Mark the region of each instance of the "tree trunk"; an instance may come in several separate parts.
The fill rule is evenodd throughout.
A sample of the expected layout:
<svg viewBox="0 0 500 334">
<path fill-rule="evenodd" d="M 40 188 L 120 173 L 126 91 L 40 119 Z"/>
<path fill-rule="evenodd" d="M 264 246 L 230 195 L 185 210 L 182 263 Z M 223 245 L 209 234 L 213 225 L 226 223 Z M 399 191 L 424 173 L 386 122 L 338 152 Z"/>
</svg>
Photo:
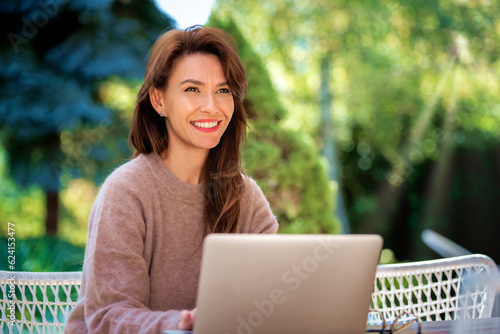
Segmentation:
<svg viewBox="0 0 500 334">
<path fill-rule="evenodd" d="M 321 65 L 321 136 L 323 143 L 323 148 L 322 152 L 329 162 L 330 168 L 330 178 L 338 183 L 337 200 L 334 213 L 339 219 L 342 225 L 342 234 L 350 233 L 350 228 L 345 210 L 339 176 L 340 170 L 335 150 L 335 144 L 333 136 L 334 126 L 330 114 L 330 108 L 332 97 L 328 87 L 330 66 L 330 61 L 333 55 L 332 51 L 328 51 L 322 60 Z"/>
<path fill-rule="evenodd" d="M 58 227 L 58 216 L 59 196 L 58 192 L 50 191 L 46 191 L 46 219 L 45 223 L 46 229 L 46 235 L 56 235 Z"/>
</svg>

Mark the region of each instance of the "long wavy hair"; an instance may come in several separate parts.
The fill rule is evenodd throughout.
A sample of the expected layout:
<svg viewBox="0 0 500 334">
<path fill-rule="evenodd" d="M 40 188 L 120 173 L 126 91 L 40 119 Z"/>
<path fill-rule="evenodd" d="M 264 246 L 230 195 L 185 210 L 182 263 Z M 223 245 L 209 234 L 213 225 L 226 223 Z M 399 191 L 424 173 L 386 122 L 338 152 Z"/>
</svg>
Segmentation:
<svg viewBox="0 0 500 334">
<path fill-rule="evenodd" d="M 150 102 L 149 89 L 154 88 L 165 90 L 177 61 L 182 57 L 198 53 L 217 56 L 221 62 L 225 77 L 233 95 L 234 105 L 234 111 L 230 122 L 218 145 L 210 150 L 201 172 L 200 180 L 205 181 L 206 203 L 204 213 L 204 233 L 235 233 L 240 213 L 240 205 L 244 184 L 243 184 L 240 147 L 246 140 L 246 112 L 242 102 L 247 86 L 246 74 L 238 54 L 236 42 L 231 35 L 220 29 L 208 27 L 195 26 L 184 30 L 171 30 L 161 35 L 152 47 L 145 72 L 144 81 L 137 96 L 129 140 L 129 145 L 135 149 L 132 158 L 137 157 L 140 153 L 148 154 L 153 152 L 160 155 L 166 152 L 168 148 L 168 133 L 165 121 L 155 110 Z"/>
</svg>

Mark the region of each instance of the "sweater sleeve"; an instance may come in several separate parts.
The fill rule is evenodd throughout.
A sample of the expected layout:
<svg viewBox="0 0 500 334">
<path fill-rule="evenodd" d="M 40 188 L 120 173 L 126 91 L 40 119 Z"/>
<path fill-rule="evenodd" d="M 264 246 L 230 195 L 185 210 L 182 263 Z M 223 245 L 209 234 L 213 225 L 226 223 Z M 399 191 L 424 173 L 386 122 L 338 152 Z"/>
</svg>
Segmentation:
<svg viewBox="0 0 500 334">
<path fill-rule="evenodd" d="M 97 199 L 89 220 L 89 235 L 83 272 L 82 286 L 85 323 L 90 333 L 157 333 L 162 330 L 176 327 L 179 319 L 179 310 L 162 311 L 152 311 L 147 307 L 150 294 L 148 264 L 144 257 L 144 241 L 146 230 L 147 211 L 145 207 L 149 203 L 139 198 L 140 191 L 123 178 L 115 177 L 105 183 Z"/>
<path fill-rule="evenodd" d="M 253 205 L 251 216 L 251 221 L 249 233 L 263 233 L 276 234 L 278 227 L 278 223 L 276 219 L 271 210 L 269 203 L 266 198 L 262 191 L 253 179 L 247 177 L 247 186 L 252 198 L 250 201 Z"/>
</svg>

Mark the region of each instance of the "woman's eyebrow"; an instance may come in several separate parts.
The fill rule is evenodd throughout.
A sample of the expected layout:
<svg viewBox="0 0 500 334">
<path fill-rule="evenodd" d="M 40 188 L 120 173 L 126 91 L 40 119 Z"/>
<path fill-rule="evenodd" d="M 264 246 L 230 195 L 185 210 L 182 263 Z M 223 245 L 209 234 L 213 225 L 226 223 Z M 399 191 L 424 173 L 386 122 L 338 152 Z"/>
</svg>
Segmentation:
<svg viewBox="0 0 500 334">
<path fill-rule="evenodd" d="M 229 86 L 227 81 L 220 83 L 216 86 L 218 87 Z"/>
<path fill-rule="evenodd" d="M 182 85 L 186 83 L 189 83 L 197 85 L 204 85 L 204 83 L 198 80 L 192 79 L 187 79 L 180 82 L 179 86 L 180 85 Z M 228 85 L 227 81 L 223 82 L 222 82 L 218 84 L 217 83 L 217 87 L 219 87 L 228 86 Z"/>
<path fill-rule="evenodd" d="M 180 85 L 187 83 L 189 83 L 199 85 L 203 85 L 203 83 L 197 80 L 193 79 L 187 79 L 185 80 L 181 82 L 180 81 Z"/>
</svg>

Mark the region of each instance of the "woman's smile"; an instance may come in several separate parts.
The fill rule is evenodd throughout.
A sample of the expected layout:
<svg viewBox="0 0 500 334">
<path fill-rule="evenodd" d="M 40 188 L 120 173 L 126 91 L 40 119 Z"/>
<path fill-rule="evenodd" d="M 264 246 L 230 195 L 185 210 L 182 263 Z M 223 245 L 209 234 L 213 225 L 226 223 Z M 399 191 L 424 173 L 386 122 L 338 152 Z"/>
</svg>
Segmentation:
<svg viewBox="0 0 500 334">
<path fill-rule="evenodd" d="M 221 123 L 221 121 L 215 120 L 198 120 L 200 121 L 195 121 L 189 122 L 198 130 L 204 132 L 212 132 L 217 131 Z"/>
</svg>

